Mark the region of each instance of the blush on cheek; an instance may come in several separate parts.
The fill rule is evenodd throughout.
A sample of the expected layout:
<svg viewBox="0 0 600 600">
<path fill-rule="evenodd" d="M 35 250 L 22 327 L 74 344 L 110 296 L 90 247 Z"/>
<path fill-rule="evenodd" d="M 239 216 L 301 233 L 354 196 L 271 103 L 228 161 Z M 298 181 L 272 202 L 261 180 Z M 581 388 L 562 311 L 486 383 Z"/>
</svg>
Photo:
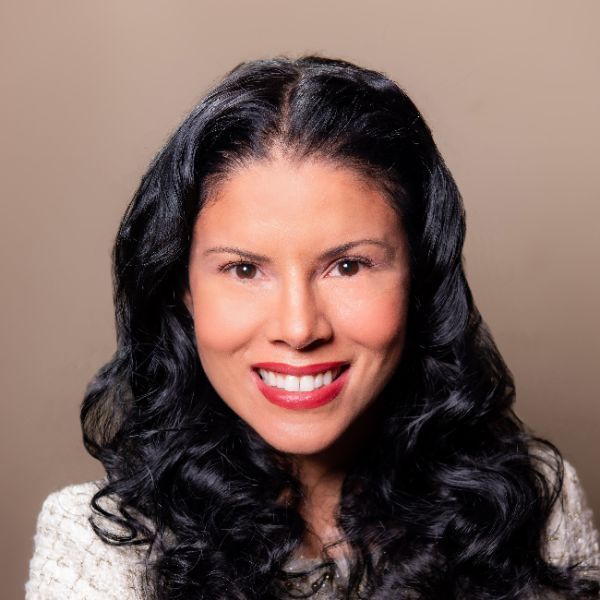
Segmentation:
<svg viewBox="0 0 600 600">
<path fill-rule="evenodd" d="M 197 340 L 199 345 L 211 351 L 222 352 L 231 352 L 241 347 L 253 338 L 257 325 L 260 321 L 260 316 L 251 303 L 239 301 L 228 297 L 224 294 L 213 293 L 215 294 L 206 293 L 198 296 L 194 306 L 194 326 Z"/>
<path fill-rule="evenodd" d="M 391 345 L 395 345 L 399 341 L 403 340 L 406 323 L 406 296 L 398 290 L 388 290 L 389 293 L 382 293 L 368 297 L 340 299 L 337 308 L 337 312 L 339 327 L 345 335 L 363 346 L 376 350 L 384 350 Z"/>
<path fill-rule="evenodd" d="M 374 349 L 383 349 L 401 339 L 404 332 L 404 321 L 396 306 L 383 306 L 379 303 L 369 313 L 369 317 L 362 320 L 354 327 L 353 338 L 365 346 Z"/>
</svg>

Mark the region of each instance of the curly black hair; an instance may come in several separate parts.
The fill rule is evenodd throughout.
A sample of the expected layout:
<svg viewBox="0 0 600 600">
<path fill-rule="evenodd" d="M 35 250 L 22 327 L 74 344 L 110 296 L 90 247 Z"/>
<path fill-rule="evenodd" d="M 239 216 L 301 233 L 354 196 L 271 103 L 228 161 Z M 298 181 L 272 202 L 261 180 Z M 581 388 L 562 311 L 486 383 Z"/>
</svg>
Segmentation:
<svg viewBox="0 0 600 600">
<path fill-rule="evenodd" d="M 409 97 L 385 75 L 339 60 L 312 56 L 253 61 L 241 64 L 201 100 L 153 160 L 122 220 L 113 253 L 117 351 L 89 385 L 82 405 L 81 418 L 85 447 L 105 468 L 108 477 L 92 501 L 94 530 L 107 543 L 146 547 L 145 595 L 159 599 L 262 600 L 275 597 L 273 584 L 307 532 L 301 513 L 302 488 L 287 458 L 266 443 L 219 398 L 202 369 L 196 349 L 192 318 L 182 299 L 188 287 L 188 261 L 194 223 L 213 185 L 246 161 L 269 156 L 276 144 L 299 157 L 325 157 L 361 171 L 379 184 L 401 216 L 410 248 L 411 273 L 408 326 L 403 357 L 379 400 L 384 408 L 376 437 L 352 464 L 345 476 L 336 520 L 351 551 L 348 599 L 363 580 L 372 599 L 515 599 L 552 591 L 568 598 L 600 598 L 599 584 L 582 573 L 577 565 L 554 565 L 544 559 L 544 530 L 563 483 L 563 461 L 556 447 L 532 434 L 513 412 L 514 382 L 473 302 L 462 264 L 465 218 L 460 194 L 423 118 Z M 114 498 L 116 509 L 107 510 L 101 499 Z M 108 526 L 119 523 L 121 534 Z"/>
</svg>

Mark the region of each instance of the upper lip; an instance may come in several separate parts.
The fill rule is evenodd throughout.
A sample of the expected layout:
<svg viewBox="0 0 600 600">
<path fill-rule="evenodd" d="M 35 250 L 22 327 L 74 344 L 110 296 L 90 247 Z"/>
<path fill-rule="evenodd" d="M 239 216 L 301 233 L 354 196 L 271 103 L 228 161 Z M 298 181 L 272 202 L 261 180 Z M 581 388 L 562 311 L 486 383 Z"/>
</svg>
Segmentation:
<svg viewBox="0 0 600 600">
<path fill-rule="evenodd" d="M 330 362 L 318 363 L 300 366 L 296 366 L 283 363 L 273 362 L 263 362 L 252 365 L 253 369 L 263 369 L 287 375 L 293 375 L 297 376 L 306 375 L 313 375 L 338 368 L 339 368 L 349 363 L 343 361 L 339 361 L 335 362 Z"/>
</svg>

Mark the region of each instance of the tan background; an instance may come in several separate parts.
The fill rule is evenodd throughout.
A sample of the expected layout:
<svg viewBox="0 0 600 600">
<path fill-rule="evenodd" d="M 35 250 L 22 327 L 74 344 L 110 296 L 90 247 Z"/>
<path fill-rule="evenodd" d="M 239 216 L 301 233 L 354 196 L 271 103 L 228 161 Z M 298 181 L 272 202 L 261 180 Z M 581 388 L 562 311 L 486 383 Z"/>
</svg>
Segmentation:
<svg viewBox="0 0 600 600">
<path fill-rule="evenodd" d="M 599 338 L 600 160 L 599 2 L 595 0 L 427 1 L 299 1 L 203 2 L 199 0 L 3 1 L 0 5 L 0 113 L 2 202 L 0 223 L 2 407 L 0 445 L 2 460 L 2 571 L 0 597 L 21 598 L 37 513 L 46 494 L 62 486 L 100 476 L 101 470 L 82 450 L 77 412 L 85 384 L 114 350 L 109 255 L 119 219 L 147 164 L 174 127 L 212 83 L 241 60 L 280 54 L 325 53 L 385 71 L 405 87 L 427 118 L 464 195 L 468 216 L 467 267 L 475 298 L 518 382 L 518 413 L 539 432 L 555 441 L 577 468 L 596 512 L 600 515 L 600 480 L 597 475 Z"/>
</svg>

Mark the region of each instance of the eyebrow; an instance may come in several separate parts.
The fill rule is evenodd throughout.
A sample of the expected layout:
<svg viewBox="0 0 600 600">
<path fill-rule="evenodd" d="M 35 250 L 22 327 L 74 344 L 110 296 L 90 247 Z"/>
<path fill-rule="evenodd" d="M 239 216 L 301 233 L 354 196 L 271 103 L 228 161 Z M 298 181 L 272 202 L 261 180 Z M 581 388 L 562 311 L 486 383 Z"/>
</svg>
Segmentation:
<svg viewBox="0 0 600 600">
<path fill-rule="evenodd" d="M 393 246 L 381 239 L 373 238 L 366 238 L 345 243 L 328 249 L 319 255 L 318 259 L 322 261 L 325 260 L 330 260 L 340 255 L 345 253 L 354 247 L 368 244 L 382 247 L 386 252 L 388 259 L 394 256 L 395 250 Z M 235 254 L 252 261 L 266 263 L 270 262 L 269 257 L 244 250 L 238 247 L 224 246 L 218 246 L 207 249 L 203 253 L 204 256 L 216 253 L 228 253 Z"/>
</svg>

